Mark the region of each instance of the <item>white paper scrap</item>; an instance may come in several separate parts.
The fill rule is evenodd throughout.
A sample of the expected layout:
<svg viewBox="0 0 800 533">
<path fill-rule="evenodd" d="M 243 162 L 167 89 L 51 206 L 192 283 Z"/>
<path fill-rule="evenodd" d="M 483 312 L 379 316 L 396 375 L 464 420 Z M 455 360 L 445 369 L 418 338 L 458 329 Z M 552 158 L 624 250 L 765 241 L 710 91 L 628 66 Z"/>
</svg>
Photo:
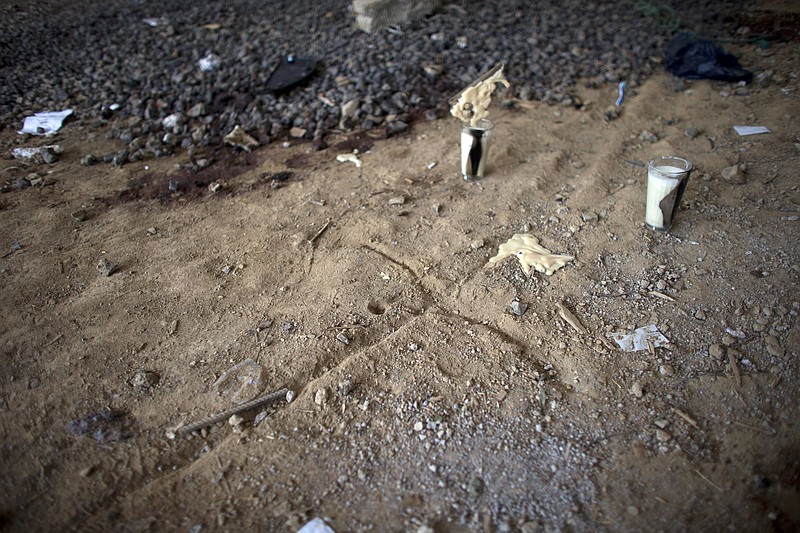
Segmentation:
<svg viewBox="0 0 800 533">
<path fill-rule="evenodd" d="M 337 155 L 336 160 L 343 163 L 346 162 L 353 162 L 358 169 L 362 166 L 362 161 L 354 154 L 350 153 L 348 154 L 343 154 Z"/>
<path fill-rule="evenodd" d="M 736 125 L 732 128 L 741 136 L 755 135 L 757 134 L 772 133 L 767 127 L 761 126 L 746 126 Z"/>
<path fill-rule="evenodd" d="M 42 150 L 50 149 L 57 153 L 61 153 L 62 151 L 60 145 L 46 145 L 46 146 L 30 148 L 31 147 L 17 147 L 12 150 L 12 156 L 16 159 L 30 159 L 42 153 Z"/>
<path fill-rule="evenodd" d="M 51 135 L 57 132 L 62 126 L 64 119 L 73 113 L 72 108 L 67 110 L 52 112 L 41 112 L 25 118 L 22 129 L 18 133 L 22 134 L 43 135 Z"/>
<path fill-rule="evenodd" d="M 631 334 L 613 333 L 612 337 L 622 351 L 631 352 L 646 350 L 648 349 L 648 340 L 655 347 L 666 346 L 670 342 L 657 328 L 654 324 L 642 328 L 638 328 Z"/>
<path fill-rule="evenodd" d="M 297 533 L 335 533 L 335 531 L 326 524 L 325 521 L 320 518 L 314 518 L 314 519 L 305 524 Z"/>
</svg>

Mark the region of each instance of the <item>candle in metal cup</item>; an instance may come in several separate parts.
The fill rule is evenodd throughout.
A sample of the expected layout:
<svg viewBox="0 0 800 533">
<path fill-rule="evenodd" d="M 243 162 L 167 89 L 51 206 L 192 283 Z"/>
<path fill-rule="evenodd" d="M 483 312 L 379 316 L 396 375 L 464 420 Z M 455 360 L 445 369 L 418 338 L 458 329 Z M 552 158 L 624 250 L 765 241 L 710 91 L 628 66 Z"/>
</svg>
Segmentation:
<svg viewBox="0 0 800 533">
<path fill-rule="evenodd" d="M 481 119 L 474 127 L 467 124 L 462 124 L 461 133 L 461 171 L 465 180 L 483 178 L 489 149 L 494 127 L 493 123 L 486 119 Z"/>
<path fill-rule="evenodd" d="M 692 168 L 690 161 L 677 157 L 666 156 L 651 160 L 648 164 L 648 176 L 645 221 L 647 226 L 657 231 L 667 231 L 671 228 Z"/>
</svg>

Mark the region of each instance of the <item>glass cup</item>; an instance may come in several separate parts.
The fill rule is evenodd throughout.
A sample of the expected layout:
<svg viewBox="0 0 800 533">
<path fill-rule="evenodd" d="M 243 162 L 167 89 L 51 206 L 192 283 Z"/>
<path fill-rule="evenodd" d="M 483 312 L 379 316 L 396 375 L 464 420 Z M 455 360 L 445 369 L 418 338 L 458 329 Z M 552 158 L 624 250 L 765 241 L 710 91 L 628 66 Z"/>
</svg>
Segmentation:
<svg viewBox="0 0 800 533">
<path fill-rule="evenodd" d="M 662 156 L 648 161 L 648 174 L 645 221 L 646 226 L 657 231 L 667 232 L 671 228 L 691 172 L 693 168 L 691 163 L 683 158 L 671 156 Z"/>
<path fill-rule="evenodd" d="M 462 123 L 461 132 L 461 172 L 465 180 L 479 179 L 483 177 L 494 127 L 494 123 L 486 119 L 480 119 L 475 127 L 466 123 Z"/>
</svg>

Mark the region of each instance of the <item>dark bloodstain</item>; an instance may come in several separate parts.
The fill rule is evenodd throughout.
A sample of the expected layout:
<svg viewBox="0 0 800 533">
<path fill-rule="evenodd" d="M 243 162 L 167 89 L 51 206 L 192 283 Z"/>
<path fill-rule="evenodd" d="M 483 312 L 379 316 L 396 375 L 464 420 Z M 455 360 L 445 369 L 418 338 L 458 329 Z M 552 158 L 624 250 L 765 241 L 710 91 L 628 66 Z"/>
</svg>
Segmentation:
<svg viewBox="0 0 800 533">
<path fill-rule="evenodd" d="M 333 146 L 333 148 L 337 154 L 351 152 L 356 149 L 360 152 L 365 152 L 371 149 L 375 142 L 370 138 L 363 135 L 356 135 Z"/>
<path fill-rule="evenodd" d="M 750 33 L 742 37 L 744 39 L 763 39 L 767 41 L 788 42 L 797 41 L 800 37 L 800 14 L 769 11 L 748 11 L 742 11 L 736 22 L 739 27 L 746 27 L 750 29 Z"/>
<path fill-rule="evenodd" d="M 291 168 L 301 168 L 307 166 L 310 160 L 309 154 L 304 154 L 296 154 L 291 156 L 285 160 L 286 167 Z"/>
<path fill-rule="evenodd" d="M 213 195 L 225 196 L 235 194 L 236 190 L 225 186 L 225 182 L 251 169 L 259 163 L 255 154 L 240 152 L 227 148 L 219 148 L 213 155 L 214 164 L 204 169 L 183 168 L 172 174 L 158 173 L 148 173 L 131 179 L 126 188 L 100 201 L 108 208 L 118 205 L 138 201 L 157 200 L 163 204 L 170 205 L 198 199 Z M 216 194 L 209 189 L 209 185 L 216 182 L 223 186 Z"/>
</svg>

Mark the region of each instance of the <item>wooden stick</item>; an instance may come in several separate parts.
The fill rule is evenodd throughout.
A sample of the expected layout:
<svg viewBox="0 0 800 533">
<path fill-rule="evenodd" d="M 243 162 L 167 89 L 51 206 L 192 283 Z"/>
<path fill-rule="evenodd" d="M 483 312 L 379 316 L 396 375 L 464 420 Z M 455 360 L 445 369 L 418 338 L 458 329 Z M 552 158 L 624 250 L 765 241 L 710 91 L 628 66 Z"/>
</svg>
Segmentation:
<svg viewBox="0 0 800 533">
<path fill-rule="evenodd" d="M 650 295 L 667 301 L 674 302 L 675 302 L 675 299 L 663 293 L 656 291 L 650 291 L 649 293 Z"/>
<path fill-rule="evenodd" d="M 694 427 L 699 429 L 699 426 L 696 420 L 695 420 L 689 415 L 681 410 L 677 408 L 673 408 L 673 412 L 683 419 L 687 422 Z"/>
<path fill-rule="evenodd" d="M 773 428 L 771 428 L 767 429 L 737 421 L 734 421 L 735 424 L 748 428 L 768 434 L 773 435 L 777 433 Z"/>
<path fill-rule="evenodd" d="M 720 487 L 707 478 L 706 476 L 702 474 L 699 470 L 695 469 L 695 472 L 703 479 L 715 488 L 721 492 L 725 491 Z"/>
<path fill-rule="evenodd" d="M 741 387 L 741 378 L 737 363 L 735 357 L 730 353 L 728 353 L 729 364 L 735 381 L 736 387 Z"/>
<path fill-rule="evenodd" d="M 216 460 L 220 469 L 220 478 L 222 483 L 225 488 L 229 498 L 233 497 L 230 487 L 225 476 L 224 468 L 220 459 L 217 455 Z"/>
<path fill-rule="evenodd" d="M 331 218 L 328 218 L 326 222 L 320 230 L 310 239 L 309 238 L 309 242 L 313 244 L 322 234 L 329 226 L 331 222 Z"/>
<path fill-rule="evenodd" d="M 558 312 L 563 319 L 579 333 L 582 334 L 588 333 L 586 329 L 581 323 L 577 317 L 565 306 L 563 302 L 557 302 L 556 304 Z"/>
<path fill-rule="evenodd" d="M 285 399 L 289 391 L 285 388 L 259 398 L 250 401 L 212 416 L 189 425 L 178 428 L 179 433 L 185 435 L 227 419 L 234 415 L 238 414 Z"/>
<path fill-rule="evenodd" d="M 49 347 L 63 337 L 63 334 L 59 333 L 56 337 L 46 344 L 45 343 L 44 347 Z"/>
</svg>

